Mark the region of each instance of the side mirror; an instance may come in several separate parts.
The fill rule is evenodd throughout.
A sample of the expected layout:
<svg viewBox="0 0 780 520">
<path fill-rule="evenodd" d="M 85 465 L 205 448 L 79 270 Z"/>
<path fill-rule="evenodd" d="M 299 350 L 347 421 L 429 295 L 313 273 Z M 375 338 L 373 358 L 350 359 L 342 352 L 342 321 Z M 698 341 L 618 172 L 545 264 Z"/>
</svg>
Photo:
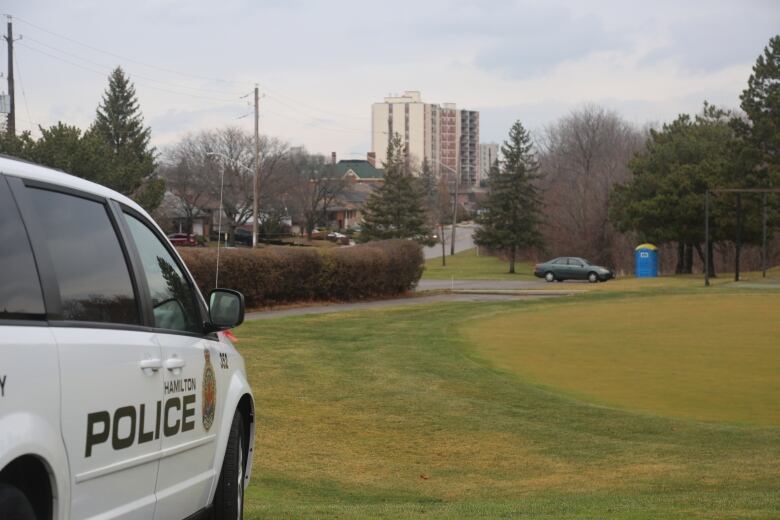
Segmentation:
<svg viewBox="0 0 780 520">
<path fill-rule="evenodd" d="M 210 322 L 206 327 L 211 331 L 217 331 L 230 329 L 238 326 L 243 322 L 245 309 L 244 298 L 240 292 L 228 289 L 213 289 L 209 295 L 209 312 Z"/>
</svg>

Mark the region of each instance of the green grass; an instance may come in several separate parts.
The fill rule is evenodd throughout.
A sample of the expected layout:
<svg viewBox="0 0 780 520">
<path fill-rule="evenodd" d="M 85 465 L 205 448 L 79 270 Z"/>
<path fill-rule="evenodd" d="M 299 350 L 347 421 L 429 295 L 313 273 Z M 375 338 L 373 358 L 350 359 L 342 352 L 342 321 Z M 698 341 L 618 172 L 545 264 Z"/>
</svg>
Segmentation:
<svg viewBox="0 0 780 520">
<path fill-rule="evenodd" d="M 446 266 L 441 266 L 441 257 L 430 259 L 425 262 L 425 269 L 422 279 L 444 279 L 448 280 L 454 277 L 457 280 L 492 279 L 506 280 L 525 279 L 533 278 L 533 265 L 527 262 L 516 262 L 516 274 L 508 274 L 509 262 L 494 256 L 483 255 L 477 256 L 477 248 L 457 253 L 453 256 L 446 255 Z"/>
<path fill-rule="evenodd" d="M 246 518 L 546 518 L 550 519 L 779 518 L 780 509 L 780 428 L 678 418 L 592 403 L 546 382 L 544 386 L 520 373 L 500 366 L 457 328 L 511 315 L 519 323 L 542 307 L 563 311 L 593 305 L 625 306 L 639 300 L 667 305 L 679 296 L 689 309 L 691 297 L 732 299 L 744 292 L 717 287 L 707 290 L 684 287 L 621 293 L 600 291 L 550 302 L 449 303 L 252 322 L 236 331 L 257 402 L 257 433 L 253 479 L 246 496 Z M 735 349 L 746 347 L 741 328 L 722 328 L 721 335 L 730 335 Z M 744 327 L 764 327 L 759 315 L 740 315 Z M 777 393 L 761 396 L 767 403 L 777 403 Z M 746 367 L 736 364 L 735 374 Z"/>
<path fill-rule="evenodd" d="M 780 407 L 775 400 L 766 397 L 780 394 L 780 294 L 763 292 L 749 294 L 697 294 L 601 301 L 586 305 L 573 302 L 566 305 L 542 306 L 469 323 L 463 330 L 480 354 L 498 367 L 520 374 L 524 377 L 591 401 L 664 415 L 702 420 L 747 423 L 780 427 Z"/>
</svg>

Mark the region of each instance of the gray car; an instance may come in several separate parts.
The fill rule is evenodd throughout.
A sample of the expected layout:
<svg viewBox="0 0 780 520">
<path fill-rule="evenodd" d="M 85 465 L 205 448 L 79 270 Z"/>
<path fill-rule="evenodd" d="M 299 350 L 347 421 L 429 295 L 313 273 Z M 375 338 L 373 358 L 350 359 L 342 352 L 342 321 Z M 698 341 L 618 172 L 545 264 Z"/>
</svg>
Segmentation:
<svg viewBox="0 0 780 520">
<path fill-rule="evenodd" d="M 544 263 L 535 265 L 534 275 L 540 278 L 544 278 L 548 282 L 561 281 L 569 279 L 578 280 L 587 280 L 592 283 L 600 281 L 604 281 L 614 278 L 614 273 L 610 269 L 600 266 L 594 265 L 582 258 L 576 257 L 559 257 Z"/>
</svg>

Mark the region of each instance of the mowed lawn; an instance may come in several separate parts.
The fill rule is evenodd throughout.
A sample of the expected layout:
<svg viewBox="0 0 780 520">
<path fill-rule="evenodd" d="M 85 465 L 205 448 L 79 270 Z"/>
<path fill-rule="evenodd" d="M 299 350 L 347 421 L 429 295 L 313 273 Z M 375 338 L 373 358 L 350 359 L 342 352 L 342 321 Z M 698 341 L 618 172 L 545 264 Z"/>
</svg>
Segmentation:
<svg viewBox="0 0 780 520">
<path fill-rule="evenodd" d="M 780 403 L 769 396 L 780 396 L 780 293 L 757 292 L 750 294 L 726 294 L 658 296 L 615 301 L 595 301 L 584 305 L 576 302 L 537 307 L 470 323 L 461 329 L 472 342 L 477 353 L 499 368 L 514 372 L 528 379 L 594 402 L 664 415 L 710 421 L 723 421 L 780 427 Z"/>
<path fill-rule="evenodd" d="M 457 253 L 453 256 L 446 255 L 446 266 L 441 266 L 441 257 L 432 258 L 425 262 L 425 270 L 423 274 L 423 279 L 444 279 L 449 280 L 453 278 L 457 280 L 491 279 L 498 280 L 521 280 L 533 278 L 533 265 L 527 262 L 516 262 L 516 274 L 508 274 L 509 262 L 496 257 L 483 254 L 478 256 L 478 250 L 475 248 Z"/>
<path fill-rule="evenodd" d="M 780 291 L 749 292 L 717 287 L 627 294 L 597 292 L 558 300 L 476 303 L 459 302 L 252 322 L 236 331 L 257 401 L 257 435 L 252 483 L 246 494 L 246 518 L 608 518 L 631 519 L 686 518 L 780 518 L 780 426 L 777 421 L 777 369 L 780 356 L 767 339 L 778 339 L 776 319 Z M 615 349 L 621 335 L 628 344 L 642 337 L 641 328 L 647 336 L 662 333 L 661 341 L 644 343 L 632 361 Z M 676 399 L 652 397 L 653 407 L 640 399 L 654 388 L 656 372 L 667 371 L 665 391 L 678 393 Z M 516 353 L 518 343 L 543 365 L 566 367 L 567 376 L 528 368 L 533 362 Z M 572 380 L 612 379 L 604 394 L 574 385 Z M 543 329 L 529 325 L 553 312 L 575 313 L 570 326 L 561 316 Z M 696 328 L 714 350 L 685 347 Z M 530 337 L 501 348 L 497 329 L 513 330 L 511 337 Z M 681 362 L 664 360 L 674 353 L 663 340 L 679 339 Z M 630 400 L 621 396 L 629 378 L 648 391 L 629 391 Z M 592 355 L 555 344 L 573 338 Z M 598 378 L 589 376 L 598 356 L 606 366 Z M 691 312 L 694 317 L 681 329 L 680 317 Z M 709 318 L 697 307 L 710 308 L 715 317 Z M 691 394 L 703 404 L 690 407 Z"/>
</svg>

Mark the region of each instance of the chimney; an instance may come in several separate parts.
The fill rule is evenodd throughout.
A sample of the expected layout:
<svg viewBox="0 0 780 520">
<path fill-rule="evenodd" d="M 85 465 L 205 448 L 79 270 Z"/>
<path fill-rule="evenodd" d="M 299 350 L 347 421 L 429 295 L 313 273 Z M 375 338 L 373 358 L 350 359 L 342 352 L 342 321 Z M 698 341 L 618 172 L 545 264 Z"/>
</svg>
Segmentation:
<svg viewBox="0 0 780 520">
<path fill-rule="evenodd" d="M 367 161 L 371 166 L 376 167 L 376 153 L 374 152 L 368 152 L 367 155 Z"/>
<path fill-rule="evenodd" d="M 335 151 L 331 153 L 331 157 L 332 165 L 336 165 L 337 161 L 337 155 Z"/>
</svg>

